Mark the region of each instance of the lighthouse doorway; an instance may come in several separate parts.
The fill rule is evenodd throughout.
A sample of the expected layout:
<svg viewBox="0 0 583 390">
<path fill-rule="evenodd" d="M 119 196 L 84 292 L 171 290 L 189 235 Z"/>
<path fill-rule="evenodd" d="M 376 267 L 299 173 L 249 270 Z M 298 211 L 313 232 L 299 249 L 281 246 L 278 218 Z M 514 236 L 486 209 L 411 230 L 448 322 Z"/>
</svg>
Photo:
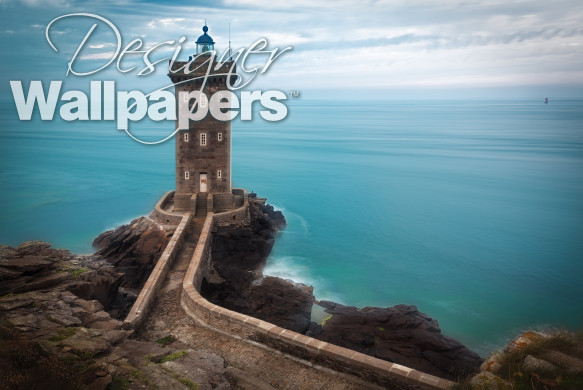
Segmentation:
<svg viewBox="0 0 583 390">
<path fill-rule="evenodd" d="M 205 173 L 201 173 L 200 176 L 200 192 L 207 192 L 207 174 Z"/>
</svg>

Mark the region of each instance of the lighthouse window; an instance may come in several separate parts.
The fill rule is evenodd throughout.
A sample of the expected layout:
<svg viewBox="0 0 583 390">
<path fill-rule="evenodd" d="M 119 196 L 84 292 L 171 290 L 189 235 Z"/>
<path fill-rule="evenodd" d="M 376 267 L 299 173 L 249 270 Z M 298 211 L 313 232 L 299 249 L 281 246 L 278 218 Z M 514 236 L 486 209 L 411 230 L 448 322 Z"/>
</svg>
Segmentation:
<svg viewBox="0 0 583 390">
<path fill-rule="evenodd" d="M 184 174 L 184 176 L 185 180 L 189 180 L 189 171 L 185 171 Z"/>
<path fill-rule="evenodd" d="M 218 179 L 222 178 L 222 174 L 221 170 L 218 170 L 217 173 L 217 177 Z"/>
<path fill-rule="evenodd" d="M 185 142 L 189 142 L 189 135 L 188 133 L 184 133 L 184 140 Z"/>
<path fill-rule="evenodd" d="M 205 146 L 206 144 L 206 133 L 201 133 L 200 136 L 200 144 L 201 146 Z"/>
<path fill-rule="evenodd" d="M 219 142 L 221 142 L 223 140 L 223 136 L 222 133 L 218 133 L 218 136 L 217 137 Z"/>
</svg>

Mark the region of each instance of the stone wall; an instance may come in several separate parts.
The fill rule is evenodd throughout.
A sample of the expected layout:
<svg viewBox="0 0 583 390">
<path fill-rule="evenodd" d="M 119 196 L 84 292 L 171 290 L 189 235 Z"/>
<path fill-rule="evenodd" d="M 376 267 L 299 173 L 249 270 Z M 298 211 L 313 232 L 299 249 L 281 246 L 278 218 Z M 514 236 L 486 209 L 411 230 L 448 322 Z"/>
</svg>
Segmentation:
<svg viewBox="0 0 583 390">
<path fill-rule="evenodd" d="M 151 213 L 151 217 L 163 223 L 178 225 L 173 235 L 137 298 L 124 322 L 124 329 L 136 328 L 147 315 L 155 297 L 163 282 L 184 240 L 185 233 L 194 216 L 197 194 L 189 195 L 189 208 L 192 212 L 178 213 L 163 210 L 175 193 L 170 190 L 160 199 Z M 216 214 L 211 219 L 215 225 L 226 224 L 245 224 L 249 222 L 249 212 L 247 198 L 242 207 L 232 211 Z M 207 200 L 208 210 L 213 210 L 213 194 L 209 194 Z M 210 245 L 205 242 L 202 246 L 210 251 Z M 246 195 L 246 190 L 237 189 L 240 194 L 242 190 Z M 205 269 L 203 274 L 207 275 L 209 270 Z M 196 250 L 202 245 L 198 243 Z"/>
<path fill-rule="evenodd" d="M 233 337 L 262 345 L 282 352 L 315 367 L 323 367 L 358 377 L 391 389 L 448 389 L 455 383 L 416 370 L 321 341 L 221 307 L 209 302 L 200 295 L 201 286 L 210 269 L 212 229 L 216 223 L 226 223 L 234 214 L 243 215 L 240 209 L 246 209 L 248 217 L 248 202 L 246 206 L 231 212 L 218 214 L 208 213 L 195 251 L 183 283 L 181 304 L 185 311 L 200 324 L 216 331 Z"/>
<path fill-rule="evenodd" d="M 174 205 L 173 210 L 179 212 L 189 211 L 190 203 L 191 195 L 193 194 L 188 193 L 180 194 L 176 193 L 174 196 Z"/>
<path fill-rule="evenodd" d="M 173 263 L 183 241 L 187 227 L 192 218 L 190 213 L 185 213 L 177 227 L 173 235 L 145 284 L 139 294 L 123 324 L 124 328 L 129 329 L 138 327 L 143 319 L 147 317 L 148 312 L 165 278 L 168 271 Z"/>
<path fill-rule="evenodd" d="M 454 385 L 453 382 L 427 374 L 411 368 L 376 358 L 303 335 L 255 318 L 223 308 L 208 301 L 199 294 L 204 280 L 209 275 L 212 257 L 211 250 L 212 231 L 215 226 L 249 223 L 249 207 L 246 190 L 233 189 L 233 195 L 243 199 L 243 205 L 235 210 L 216 214 L 208 212 L 196 248 L 185 276 L 181 298 L 181 304 L 186 313 L 201 325 L 223 334 L 281 352 L 312 367 L 330 369 L 342 373 L 352 375 L 387 388 L 396 389 L 447 389 Z M 192 219 L 192 213 L 185 213 L 174 234 L 147 281 L 124 323 L 125 328 L 136 328 L 145 317 L 152 303 L 167 274 L 184 239 L 185 232 Z M 170 194 L 169 192 L 157 203 L 155 213 L 173 215 L 162 210 Z"/>
<path fill-rule="evenodd" d="M 243 206 L 240 207 L 232 211 L 225 212 L 213 214 L 213 226 L 218 226 L 229 225 L 233 224 L 240 225 L 248 224 L 250 220 L 249 209 L 248 202 L 244 202 Z"/>
<path fill-rule="evenodd" d="M 235 188 L 232 190 L 233 196 L 233 198 L 234 208 L 238 208 L 244 205 L 248 200 L 248 193 L 246 189 L 239 188 Z"/>
<path fill-rule="evenodd" d="M 197 193 L 201 191 L 201 174 L 206 175 L 206 192 L 213 193 L 231 193 L 231 176 L 230 172 L 231 166 L 231 121 L 221 121 L 214 118 L 209 112 L 201 121 L 189 121 L 189 128 L 178 132 L 175 137 L 175 177 L 176 191 L 177 195 Z M 203 91 L 209 100 L 216 93 L 225 95 L 228 91 L 224 84 L 213 78 L 208 80 Z M 175 93 L 177 101 L 177 105 L 183 103 L 178 101 L 180 92 L 199 91 L 200 86 L 196 84 L 185 83 L 175 85 Z M 216 103 L 208 101 L 209 106 Z"/>
<path fill-rule="evenodd" d="M 150 218 L 154 219 L 163 224 L 174 225 L 178 225 L 183 217 L 183 213 L 176 213 L 164 210 L 170 200 L 174 197 L 174 191 L 170 191 L 165 193 L 162 197 L 157 203 L 154 209 L 150 214 Z M 176 201 L 176 199 L 173 200 Z"/>
<path fill-rule="evenodd" d="M 213 196 L 214 197 L 213 202 L 213 209 L 209 209 L 216 212 L 220 212 L 229 210 L 233 210 L 233 194 L 229 192 L 230 193 L 214 193 Z"/>
</svg>

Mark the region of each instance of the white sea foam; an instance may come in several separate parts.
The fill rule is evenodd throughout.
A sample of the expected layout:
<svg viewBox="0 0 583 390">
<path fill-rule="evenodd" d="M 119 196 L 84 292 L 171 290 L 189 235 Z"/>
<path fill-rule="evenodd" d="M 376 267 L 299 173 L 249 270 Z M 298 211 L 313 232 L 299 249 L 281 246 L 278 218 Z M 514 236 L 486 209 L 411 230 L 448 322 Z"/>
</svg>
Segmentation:
<svg viewBox="0 0 583 390">
<path fill-rule="evenodd" d="M 114 230 L 123 225 L 126 225 L 137 218 L 141 217 L 143 215 L 138 215 L 133 217 L 124 219 L 109 225 L 103 230 L 104 232 L 107 231 Z"/>
<path fill-rule="evenodd" d="M 309 232 L 309 225 L 306 219 L 302 216 L 282 206 L 276 204 L 270 203 L 276 211 L 281 211 L 284 215 L 288 224 L 287 231 L 291 233 L 300 233 L 306 236 Z"/>
<path fill-rule="evenodd" d="M 296 283 L 300 283 L 305 285 L 314 287 L 314 295 L 317 300 L 328 300 L 343 304 L 344 299 L 340 296 L 330 291 L 328 287 L 328 281 L 313 277 L 308 266 L 305 265 L 306 259 L 299 256 L 270 256 L 268 259 L 263 271 L 264 275 L 274 276 L 286 280 L 290 280 Z"/>
<path fill-rule="evenodd" d="M 285 214 L 286 212 L 287 214 L 287 209 L 281 206 L 279 206 L 275 204 L 270 202 L 269 204 L 273 207 L 275 211 L 280 211 Z"/>
<path fill-rule="evenodd" d="M 306 219 L 302 216 L 289 210 L 283 211 L 288 223 L 288 229 L 302 234 L 305 236 L 307 236 L 309 232 L 309 224 Z"/>
<path fill-rule="evenodd" d="M 306 219 L 300 215 L 294 214 L 298 219 L 303 229 L 303 232 L 305 236 L 307 236 L 309 232 L 309 225 Z"/>
<path fill-rule="evenodd" d="M 313 281 L 309 275 L 309 269 L 305 266 L 301 264 L 301 258 L 297 258 L 294 256 L 281 256 L 275 257 L 271 256 L 268 260 L 263 272 L 266 275 L 275 276 L 284 279 L 292 280 L 297 283 L 302 283 L 308 285 L 313 285 Z"/>
</svg>

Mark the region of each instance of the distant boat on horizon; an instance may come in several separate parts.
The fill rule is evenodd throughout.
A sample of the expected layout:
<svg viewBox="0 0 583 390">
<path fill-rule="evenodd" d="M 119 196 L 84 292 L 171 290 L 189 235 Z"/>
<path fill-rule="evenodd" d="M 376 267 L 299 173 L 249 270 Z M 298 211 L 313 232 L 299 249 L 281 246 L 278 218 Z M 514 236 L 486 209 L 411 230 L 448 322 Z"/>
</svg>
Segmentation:
<svg viewBox="0 0 583 390">
<path fill-rule="evenodd" d="M 544 101 L 545 104 L 548 104 L 549 101 L 547 96 Z"/>
</svg>

